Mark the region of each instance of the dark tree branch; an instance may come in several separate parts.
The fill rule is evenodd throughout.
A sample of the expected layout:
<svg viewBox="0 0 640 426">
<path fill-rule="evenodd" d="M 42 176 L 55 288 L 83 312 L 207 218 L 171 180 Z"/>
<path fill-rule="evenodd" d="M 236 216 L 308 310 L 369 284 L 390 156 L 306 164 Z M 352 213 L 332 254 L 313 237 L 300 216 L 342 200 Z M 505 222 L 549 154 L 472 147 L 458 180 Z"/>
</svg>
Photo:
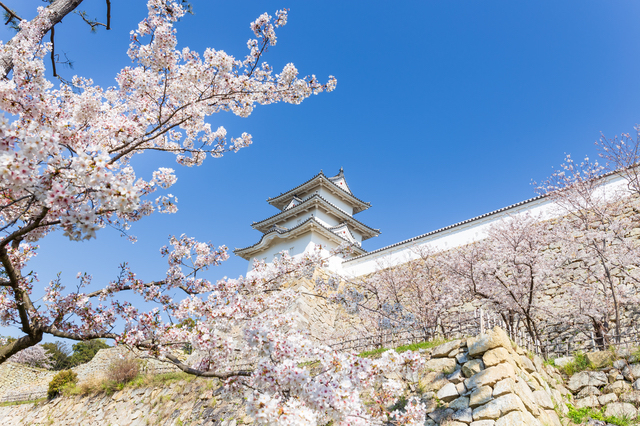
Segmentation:
<svg viewBox="0 0 640 426">
<path fill-rule="evenodd" d="M 47 9 L 53 11 L 50 23 L 45 30 L 42 35 L 43 36 L 55 25 L 60 22 L 67 15 L 79 6 L 83 0 L 55 0 L 52 4 L 47 7 Z M 11 56 L 7 54 L 2 54 L 0 57 L 0 78 L 6 78 L 13 68 L 13 60 Z M 7 44 L 7 45 L 11 44 L 11 39 Z"/>
<path fill-rule="evenodd" d="M 106 0 L 107 10 L 107 20 L 106 29 L 109 30 L 111 29 L 111 2 L 110 0 Z"/>
<path fill-rule="evenodd" d="M 67 338 L 72 340 L 83 341 L 100 338 L 106 338 L 115 339 L 120 336 L 116 335 L 118 334 L 106 332 L 102 333 L 82 334 L 78 334 L 67 332 L 60 330 L 53 326 L 42 326 L 38 328 L 41 332 L 50 334 L 54 336 L 63 338 Z"/>
<path fill-rule="evenodd" d="M 43 335 L 42 331 L 33 335 L 27 335 L 20 338 L 12 342 L 7 345 L 0 347 L 0 364 L 4 363 L 8 358 L 22 350 L 37 344 L 42 340 Z"/>
<path fill-rule="evenodd" d="M 55 34 L 55 27 L 53 26 L 50 31 L 50 37 L 51 47 L 50 58 L 51 58 L 53 77 L 57 77 L 56 67 L 55 52 L 55 44 L 54 40 Z"/>
<path fill-rule="evenodd" d="M 176 357 L 170 354 L 165 357 L 170 360 L 172 364 L 177 367 L 185 373 L 202 377 L 213 377 L 218 378 L 224 380 L 228 379 L 232 377 L 248 377 L 252 375 L 252 371 L 243 370 L 233 371 L 222 373 L 211 371 L 203 371 L 192 368 L 187 365 L 183 363 Z"/>
<path fill-rule="evenodd" d="M 99 26 L 102 26 L 108 29 L 109 29 L 109 26 L 95 20 L 92 20 L 87 17 L 87 13 L 84 11 L 76 11 L 75 13 L 81 17 L 91 28 L 91 32 L 96 32 L 96 28 Z"/>
<path fill-rule="evenodd" d="M 8 17 L 8 19 L 5 23 L 5 25 L 9 24 L 13 19 L 15 19 L 19 22 L 23 20 L 21 17 L 16 14 L 13 10 L 8 7 L 1 1 L 0 2 L 0 8 L 1 6 L 5 10 Z"/>
</svg>

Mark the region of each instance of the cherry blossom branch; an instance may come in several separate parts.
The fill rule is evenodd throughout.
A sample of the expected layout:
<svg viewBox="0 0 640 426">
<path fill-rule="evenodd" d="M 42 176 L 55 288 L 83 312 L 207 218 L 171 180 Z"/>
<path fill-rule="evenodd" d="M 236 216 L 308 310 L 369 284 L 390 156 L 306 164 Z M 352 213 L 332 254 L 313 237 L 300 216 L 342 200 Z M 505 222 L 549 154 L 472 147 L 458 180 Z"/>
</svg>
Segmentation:
<svg viewBox="0 0 640 426">
<path fill-rule="evenodd" d="M 164 356 L 174 365 L 184 372 L 193 375 L 203 377 L 213 377 L 218 378 L 224 380 L 234 377 L 250 377 L 253 373 L 253 371 L 245 370 L 240 370 L 221 373 L 209 370 L 210 371 L 203 371 L 190 367 L 182 362 L 175 356 L 171 354 L 165 354 Z"/>
<path fill-rule="evenodd" d="M 40 37 L 42 37 L 55 25 L 61 21 L 64 17 L 75 9 L 84 0 L 56 0 L 45 9 L 50 12 L 49 21 L 42 30 L 43 30 Z M 0 54 L 0 78 L 6 78 L 13 68 L 13 58 L 5 50 L 5 53 Z M 7 42 L 7 44 L 12 44 L 13 39 Z"/>
<path fill-rule="evenodd" d="M 102 333 L 86 333 L 82 334 L 66 332 L 61 330 L 54 326 L 39 326 L 38 328 L 40 331 L 57 337 L 71 339 L 71 340 L 82 341 L 100 338 L 117 339 L 121 336 L 115 333 L 106 332 Z"/>
<path fill-rule="evenodd" d="M 33 230 L 39 227 L 41 222 L 46 216 L 49 210 L 49 207 L 44 207 L 39 214 L 32 219 L 28 225 L 22 228 L 18 229 L 0 241 L 0 249 L 4 248 L 9 242 L 15 241 L 19 239 Z"/>
</svg>

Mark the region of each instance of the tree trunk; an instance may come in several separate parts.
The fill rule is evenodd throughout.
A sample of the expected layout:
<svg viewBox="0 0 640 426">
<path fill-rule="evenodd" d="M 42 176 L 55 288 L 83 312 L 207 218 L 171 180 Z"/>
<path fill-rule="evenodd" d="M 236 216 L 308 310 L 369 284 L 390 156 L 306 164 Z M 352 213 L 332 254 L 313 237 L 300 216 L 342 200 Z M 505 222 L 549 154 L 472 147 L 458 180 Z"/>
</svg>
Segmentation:
<svg viewBox="0 0 640 426">
<path fill-rule="evenodd" d="M 53 13 L 50 24 L 46 27 L 46 31 L 42 34 L 43 36 L 55 25 L 61 21 L 64 17 L 70 13 L 81 4 L 83 0 L 56 0 L 46 8 L 53 11 Z M 2 78 L 7 78 L 13 67 L 13 61 L 11 56 L 6 54 L 0 54 L 0 65 L 1 69 L 0 72 Z M 7 45 L 11 44 L 12 40 L 10 40 Z"/>
</svg>

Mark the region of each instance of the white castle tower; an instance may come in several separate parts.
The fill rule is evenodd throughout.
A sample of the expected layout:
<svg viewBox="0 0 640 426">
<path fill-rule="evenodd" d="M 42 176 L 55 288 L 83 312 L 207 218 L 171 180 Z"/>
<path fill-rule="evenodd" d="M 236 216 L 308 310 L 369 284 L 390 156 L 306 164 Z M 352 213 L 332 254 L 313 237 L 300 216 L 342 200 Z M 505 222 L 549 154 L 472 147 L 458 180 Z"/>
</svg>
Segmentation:
<svg viewBox="0 0 640 426">
<path fill-rule="evenodd" d="M 342 167 L 336 176 L 328 177 L 321 172 L 302 184 L 275 197 L 267 199 L 268 203 L 282 211 L 266 219 L 252 224 L 253 228 L 263 233 L 261 239 L 254 245 L 245 248 L 233 250 L 235 254 L 250 261 L 249 270 L 251 270 L 254 258 L 270 262 L 281 252 L 285 250 L 293 257 L 311 249 L 320 244 L 326 252 L 346 242 L 353 246 L 353 257 L 367 253 L 361 247 L 361 242 L 369 238 L 379 235 L 379 230 L 370 227 L 353 218 L 353 215 L 369 208 L 370 204 L 359 199 L 353 195 L 344 177 Z"/>
</svg>

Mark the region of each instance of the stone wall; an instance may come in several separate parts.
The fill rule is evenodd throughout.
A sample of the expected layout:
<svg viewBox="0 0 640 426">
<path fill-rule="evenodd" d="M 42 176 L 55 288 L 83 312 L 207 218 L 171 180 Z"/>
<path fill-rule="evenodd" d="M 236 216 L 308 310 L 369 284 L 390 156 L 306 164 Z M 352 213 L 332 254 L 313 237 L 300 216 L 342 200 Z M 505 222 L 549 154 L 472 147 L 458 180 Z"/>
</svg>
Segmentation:
<svg viewBox="0 0 640 426">
<path fill-rule="evenodd" d="M 561 426 L 562 408 L 557 412 L 555 407 L 564 407 L 563 393 L 568 393 L 561 384 L 562 379 L 554 368 L 545 366 L 540 357 L 529 358 L 522 349 L 512 344 L 505 332 L 497 327 L 487 333 L 466 339 L 455 340 L 436 347 L 431 353 L 426 365 L 428 371 L 418 379 L 418 389 L 423 392 L 422 399 L 427 405 L 429 413 L 425 425 L 470 426 L 507 426 L 511 425 L 548 426 Z"/>
<path fill-rule="evenodd" d="M 640 367 L 638 356 L 629 352 L 599 352 L 586 355 L 595 370 L 580 372 L 568 378 L 563 377 L 556 367 L 543 363 L 542 357 L 530 355 L 514 344 L 502 329 L 496 327 L 484 334 L 450 341 L 431 349 L 419 351 L 425 359 L 425 368 L 420 372 L 393 377 L 404 381 L 407 397 L 418 396 L 427 408 L 426 426 L 571 426 L 566 403 L 570 402 L 578 408 L 585 407 L 602 408 L 606 414 L 637 419 L 640 401 Z M 100 394 L 81 397 L 60 397 L 47 402 L 0 407 L 0 424 L 61 426 L 74 425 L 113 425 L 126 426 L 159 425 L 176 426 L 184 424 L 230 426 L 254 423 L 253 419 L 246 415 L 242 398 L 220 394 L 220 383 L 214 379 L 195 378 L 191 381 L 174 382 L 160 387 L 127 388 L 112 395 Z M 558 364 L 563 365 L 572 359 L 557 359 Z"/>
<path fill-rule="evenodd" d="M 539 356 L 530 360 L 522 350 L 512 345 L 504 331 L 496 327 L 489 332 L 472 338 L 450 341 L 431 350 L 421 351 L 426 360 L 425 369 L 419 373 L 395 378 L 405 380 L 407 396 L 417 395 L 428 408 L 428 418 L 425 425 L 470 426 L 506 426 L 510 425 L 559 426 L 560 421 L 553 404 L 564 407 L 562 393 L 571 393 L 559 384 L 562 380 L 553 367 L 544 367 Z M 0 424 L 61 426 L 77 424 L 135 426 L 151 424 L 157 425 L 208 424 L 222 425 L 251 424 L 254 420 L 245 415 L 242 399 L 216 396 L 218 381 L 195 378 L 191 383 L 176 383 L 160 388 L 125 389 L 111 396 L 102 394 L 84 397 L 62 397 L 46 402 L 5 407 L 0 407 Z"/>
<path fill-rule="evenodd" d="M 37 368 L 33 368 L 10 362 L 6 362 L 0 365 L 0 401 L 9 399 L 13 400 L 24 395 L 24 399 L 35 399 L 46 395 L 50 380 L 59 372 Z M 71 368 L 78 376 L 79 383 L 89 380 L 99 380 L 104 378 L 112 361 L 117 357 L 129 356 L 133 353 L 124 347 L 114 347 L 100 350 L 90 362 Z M 162 373 L 170 371 L 179 371 L 177 368 L 156 360 L 144 359 L 142 363 L 143 370 L 151 373 Z M 34 397 L 26 397 L 30 394 Z"/>
<path fill-rule="evenodd" d="M 174 382 L 162 388 L 128 388 L 111 395 L 102 394 L 82 397 L 62 397 L 49 401 L 36 404 L 26 404 L 0 407 L 0 425 L 46 426 L 95 425 L 145 426 L 150 425 L 206 425 L 232 426 L 245 423 L 241 399 L 228 398 L 222 399 L 215 395 L 218 385 L 216 381 L 198 378 L 190 382 Z"/>
</svg>

